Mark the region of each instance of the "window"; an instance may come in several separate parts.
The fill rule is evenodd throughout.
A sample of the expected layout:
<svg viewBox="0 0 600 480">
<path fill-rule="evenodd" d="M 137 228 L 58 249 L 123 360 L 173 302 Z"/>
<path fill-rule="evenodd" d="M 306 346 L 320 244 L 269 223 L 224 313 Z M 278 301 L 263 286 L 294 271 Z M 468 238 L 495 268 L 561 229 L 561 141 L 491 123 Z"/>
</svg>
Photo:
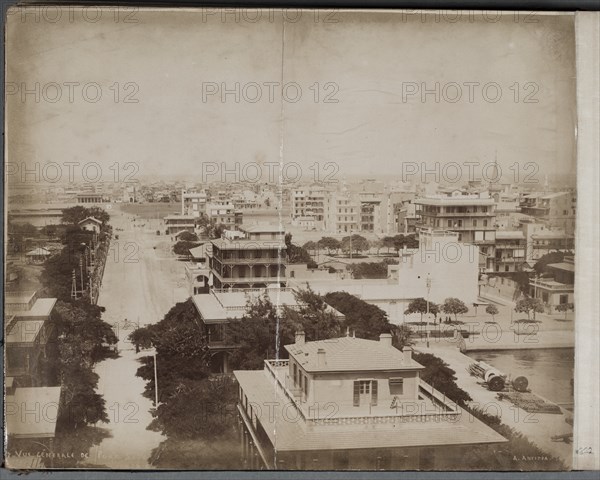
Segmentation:
<svg viewBox="0 0 600 480">
<path fill-rule="evenodd" d="M 403 381 L 404 379 L 400 377 L 394 377 L 389 379 L 389 384 L 390 394 L 393 395 L 403 395 Z"/>
<path fill-rule="evenodd" d="M 354 382 L 353 395 L 353 405 L 357 406 L 369 404 L 374 406 L 377 405 L 378 387 L 376 380 L 360 380 Z"/>
<path fill-rule="evenodd" d="M 297 366 L 294 362 L 293 365 L 293 377 L 294 385 L 296 385 L 298 381 L 297 374 L 298 373 Z"/>
<path fill-rule="evenodd" d="M 488 220 L 483 220 L 483 226 L 486 227 L 488 226 Z"/>
<path fill-rule="evenodd" d="M 567 304 L 568 302 L 568 295 L 566 294 L 562 294 L 561 296 L 560 294 L 559 302 L 562 306 L 562 304 Z"/>
</svg>

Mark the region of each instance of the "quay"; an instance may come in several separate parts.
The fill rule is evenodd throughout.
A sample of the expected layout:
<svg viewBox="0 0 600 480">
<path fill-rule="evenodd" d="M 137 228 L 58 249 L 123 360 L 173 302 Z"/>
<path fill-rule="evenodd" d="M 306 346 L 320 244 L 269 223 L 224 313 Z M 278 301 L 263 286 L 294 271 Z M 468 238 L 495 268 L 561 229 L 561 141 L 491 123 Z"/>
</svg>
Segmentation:
<svg viewBox="0 0 600 480">
<path fill-rule="evenodd" d="M 424 343 L 414 347 L 420 352 L 434 354 L 446 362 L 455 371 L 457 385 L 468 393 L 472 398 L 471 405 L 479 407 L 489 414 L 498 416 L 504 424 L 523 434 L 524 436 L 543 450 L 561 459 L 569 469 L 573 462 L 573 444 L 553 441 L 551 436 L 573 434 L 573 427 L 566 420 L 572 418 L 572 414 L 559 405 L 562 414 L 529 413 L 505 399 L 500 401 L 497 397 L 497 392 L 490 391 L 484 386 L 480 384 L 481 380 L 468 372 L 468 367 L 474 360 L 460 352 L 459 347 L 446 341 L 431 343 L 428 349 Z"/>
</svg>

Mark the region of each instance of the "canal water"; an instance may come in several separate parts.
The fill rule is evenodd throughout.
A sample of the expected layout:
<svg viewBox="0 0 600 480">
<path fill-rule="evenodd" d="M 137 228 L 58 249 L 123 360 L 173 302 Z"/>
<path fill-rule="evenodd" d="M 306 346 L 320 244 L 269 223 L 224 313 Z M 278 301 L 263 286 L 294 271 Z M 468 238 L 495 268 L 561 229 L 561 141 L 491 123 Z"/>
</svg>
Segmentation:
<svg viewBox="0 0 600 480">
<path fill-rule="evenodd" d="M 557 348 L 555 349 L 507 350 L 485 351 L 476 351 L 468 352 L 467 355 L 477 361 L 483 361 L 494 367 L 504 374 L 509 374 L 513 377 L 524 375 L 528 380 L 531 391 L 555 403 L 573 403 L 571 381 L 574 376 L 574 348 Z"/>
</svg>

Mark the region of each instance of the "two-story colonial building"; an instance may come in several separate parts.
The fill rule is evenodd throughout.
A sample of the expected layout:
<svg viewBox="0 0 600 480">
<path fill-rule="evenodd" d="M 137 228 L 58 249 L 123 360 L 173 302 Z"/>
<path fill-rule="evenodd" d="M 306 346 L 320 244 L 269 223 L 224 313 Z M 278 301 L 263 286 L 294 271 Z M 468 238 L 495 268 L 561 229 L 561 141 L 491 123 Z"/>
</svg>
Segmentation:
<svg viewBox="0 0 600 480">
<path fill-rule="evenodd" d="M 241 234 L 237 231 L 225 231 L 221 239 L 212 240 L 212 250 L 207 252 L 211 278 L 210 282 L 216 288 L 264 288 L 275 285 L 286 286 L 286 247 L 284 239 L 284 230 L 278 226 L 262 226 L 256 225 L 240 228 Z"/>
</svg>

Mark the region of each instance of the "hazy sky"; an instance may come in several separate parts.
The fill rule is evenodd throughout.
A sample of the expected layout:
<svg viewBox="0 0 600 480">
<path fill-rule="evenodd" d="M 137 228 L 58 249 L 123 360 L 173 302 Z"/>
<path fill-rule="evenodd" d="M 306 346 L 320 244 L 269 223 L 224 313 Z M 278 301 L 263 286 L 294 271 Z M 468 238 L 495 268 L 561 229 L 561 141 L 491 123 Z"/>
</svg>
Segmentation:
<svg viewBox="0 0 600 480">
<path fill-rule="evenodd" d="M 397 13 L 338 13 L 330 18 L 315 19 L 313 12 L 289 13 L 285 23 L 281 12 L 262 12 L 262 18 L 253 24 L 254 11 L 223 17 L 200 11 L 137 12 L 132 18 L 138 23 L 123 23 L 124 11 L 116 23 L 114 11 L 103 11 L 98 22 L 86 21 L 80 11 L 63 11 L 61 20 L 51 24 L 57 13 L 39 12 L 39 22 L 33 15 L 9 14 L 7 30 L 7 74 L 8 162 L 97 162 L 106 169 L 115 163 L 137 162 L 140 176 L 162 173 L 200 177 L 201 162 L 298 162 L 305 168 L 314 163 L 337 162 L 340 175 L 400 173 L 402 162 L 490 162 L 496 154 L 501 167 L 535 161 L 540 165 L 540 175 L 575 171 L 575 56 L 573 16 L 536 15 L 532 17 L 508 15 L 500 21 L 474 12 L 455 23 L 450 16 L 439 18 Z M 233 93 L 222 98 L 223 86 L 233 91 L 239 83 L 239 103 Z M 437 81 L 439 95 L 420 96 L 424 88 L 435 91 Z M 280 84 L 288 84 L 285 101 L 281 98 Z M 23 90 L 39 91 L 38 102 L 33 93 L 22 97 Z M 103 97 L 93 103 L 99 88 Z"/>
</svg>

